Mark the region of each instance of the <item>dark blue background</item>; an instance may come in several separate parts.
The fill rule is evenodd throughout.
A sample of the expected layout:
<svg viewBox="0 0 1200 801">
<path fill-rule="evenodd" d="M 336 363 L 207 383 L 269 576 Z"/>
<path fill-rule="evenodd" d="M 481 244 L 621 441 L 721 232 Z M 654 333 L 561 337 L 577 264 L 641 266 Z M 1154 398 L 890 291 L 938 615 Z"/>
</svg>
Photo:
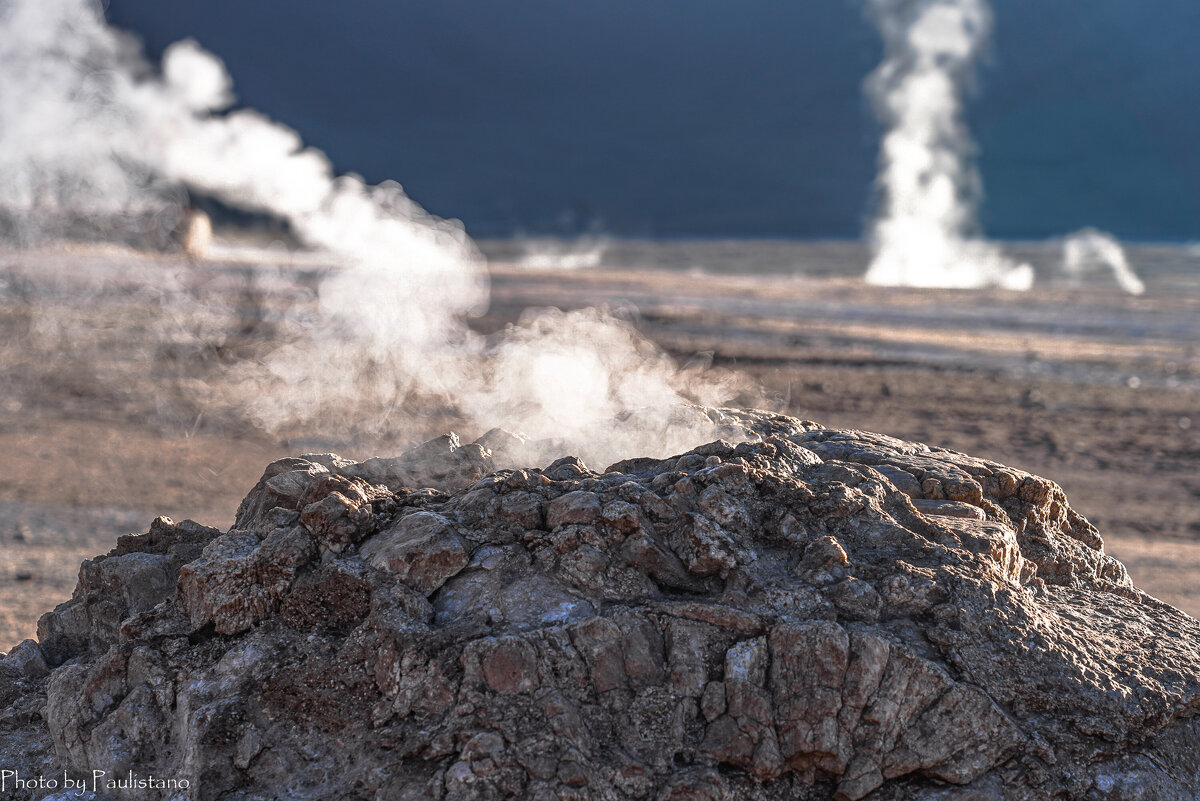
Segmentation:
<svg viewBox="0 0 1200 801">
<path fill-rule="evenodd" d="M 109 0 L 109 21 L 140 35 L 155 58 L 170 41 L 191 36 L 226 61 L 240 101 L 291 126 L 331 157 L 339 171 L 355 171 L 372 182 L 394 177 L 430 212 L 463 220 L 472 234 L 571 233 L 593 228 L 624 235 L 858 237 L 870 212 L 879 131 L 861 91 L 861 81 L 880 59 L 879 37 L 852 0 L 275 0 Z M 996 33 L 968 111 L 985 185 L 984 229 L 995 238 L 1039 238 L 1093 225 L 1130 239 L 1200 239 L 1200 3 L 1191 0 L 995 0 Z"/>
</svg>

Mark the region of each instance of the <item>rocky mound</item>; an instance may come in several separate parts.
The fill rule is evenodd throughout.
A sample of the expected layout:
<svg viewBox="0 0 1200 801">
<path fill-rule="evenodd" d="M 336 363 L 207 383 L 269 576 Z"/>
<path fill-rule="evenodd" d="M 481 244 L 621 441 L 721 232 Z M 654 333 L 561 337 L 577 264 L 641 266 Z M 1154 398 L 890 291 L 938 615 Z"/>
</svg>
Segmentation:
<svg viewBox="0 0 1200 801">
<path fill-rule="evenodd" d="M 146 535 L 125 537 L 109 555 L 83 564 L 74 598 L 42 618 L 38 635 L 0 660 L 0 752 L 26 775 L 104 776 L 144 782 L 115 795 L 213 799 L 651 799 L 655 801 L 806 799 L 1194 799 L 1200 797 L 1200 623 L 1136 590 L 1094 530 L 1051 481 L 980 459 L 860 431 L 831 430 L 785 417 L 725 410 L 713 418 L 746 429 L 751 443 L 714 442 L 672 459 L 631 459 L 597 473 L 570 457 L 542 469 L 494 470 L 489 448 L 442 437 L 401 458 L 354 463 L 328 454 L 274 462 L 247 497 L 230 532 L 158 518 Z"/>
</svg>

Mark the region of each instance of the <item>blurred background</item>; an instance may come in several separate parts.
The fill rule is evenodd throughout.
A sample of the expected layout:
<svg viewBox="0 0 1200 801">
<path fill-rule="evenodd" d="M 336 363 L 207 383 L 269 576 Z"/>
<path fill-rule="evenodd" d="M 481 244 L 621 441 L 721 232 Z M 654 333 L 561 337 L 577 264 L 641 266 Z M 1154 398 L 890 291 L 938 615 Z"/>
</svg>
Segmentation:
<svg viewBox="0 0 1200 801">
<path fill-rule="evenodd" d="M 461 219 L 475 238 L 600 233 L 626 237 L 859 239 L 871 213 L 881 130 L 861 87 L 884 53 L 864 2 L 791 3 L 780 0 L 663 0 L 656 3 L 536 0 L 501 5 L 483 0 L 381 3 L 361 0 L 332 4 L 306 0 L 214 0 L 201 4 L 108 0 L 111 24 L 138 34 L 153 59 L 171 43 L 190 36 L 221 57 L 235 81 L 236 101 L 288 124 L 330 157 L 338 172 L 357 172 L 371 184 L 393 178 L 434 215 Z M 1125 240 L 1200 241 L 1200 106 L 1195 102 L 1200 55 L 1191 42 L 1200 26 L 1200 7 L 1188 0 L 1146 0 L 1134 6 L 1120 0 L 994 0 L 994 22 L 965 111 L 986 193 L 981 222 L 990 237 L 1041 240 L 1092 225 Z"/>
<path fill-rule="evenodd" d="M 693 401 L 769 408 L 832 426 L 873 430 L 991 459 L 1056 480 L 1145 590 L 1200 614 L 1200 220 L 1200 55 L 1189 40 L 1200 27 L 1200 6 L 1187 0 L 1059 2 L 961 0 L 562 2 L 346 2 L 0 0 L 0 348 L 0 446 L 11 466 L 0 478 L 0 650 L 32 634 L 37 616 L 70 595 L 79 563 L 162 514 L 224 527 L 269 460 L 308 451 L 385 456 L 453 427 L 468 441 L 496 424 L 525 434 L 541 454 L 580 452 L 598 469 L 619 454 L 679 450 L 706 440 L 699 429 L 672 441 L 616 426 L 613 413 Z"/>
</svg>

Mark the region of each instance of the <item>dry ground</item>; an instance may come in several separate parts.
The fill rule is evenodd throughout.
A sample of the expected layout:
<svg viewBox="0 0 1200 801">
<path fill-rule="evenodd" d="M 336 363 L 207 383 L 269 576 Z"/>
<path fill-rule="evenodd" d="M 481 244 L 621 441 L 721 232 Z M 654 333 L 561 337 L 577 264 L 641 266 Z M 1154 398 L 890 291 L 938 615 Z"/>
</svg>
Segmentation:
<svg viewBox="0 0 1200 801">
<path fill-rule="evenodd" d="M 740 387 L 733 401 L 787 412 L 832 426 L 868 429 L 953 448 L 1044 475 L 1062 484 L 1071 502 L 1100 528 L 1109 549 L 1126 563 L 1139 586 L 1195 615 L 1200 609 L 1200 360 L 1192 343 L 1200 341 L 1200 302 L 1173 296 L 1131 298 L 1112 292 L 1061 289 L 1029 293 L 884 290 L 846 279 L 716 277 L 676 272 L 594 270 L 561 275 L 500 266 L 493 267 L 493 310 L 476 325 L 487 332 L 511 323 L 527 305 L 581 306 L 603 302 L 626 310 L 640 329 L 683 362 Z M 104 345 L 78 344 L 55 356 L 62 341 L 36 337 L 26 290 L 0 294 L 0 452 L 7 456 L 0 477 L 0 650 L 32 634 L 37 615 L 69 596 L 80 559 L 106 551 L 120 533 L 143 530 L 159 513 L 227 527 L 237 504 L 269 460 L 304 449 L 241 425 L 225 425 L 162 398 L 162 372 L 137 370 L 145 356 L 136 297 L 120 300 L 121 314 L 106 317 Z M 77 320 L 100 313 L 68 290 L 37 301 Z M 101 379 L 105 360 L 122 363 L 120 389 Z M 14 270 L 23 257 L 10 254 L 0 265 Z"/>
</svg>

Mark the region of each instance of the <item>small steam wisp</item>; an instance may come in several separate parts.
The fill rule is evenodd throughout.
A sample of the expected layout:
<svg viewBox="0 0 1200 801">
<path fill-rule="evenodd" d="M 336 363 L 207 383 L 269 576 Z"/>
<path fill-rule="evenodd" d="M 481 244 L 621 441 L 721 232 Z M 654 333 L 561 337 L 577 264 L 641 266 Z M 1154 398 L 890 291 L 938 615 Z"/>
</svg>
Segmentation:
<svg viewBox="0 0 1200 801">
<path fill-rule="evenodd" d="M 972 288 L 992 286 L 1024 291 L 1033 284 L 1033 268 L 1010 261 L 994 246 L 977 237 L 977 208 L 980 180 L 971 158 L 972 144 L 962 120 L 962 98 L 991 25 L 991 12 L 985 0 L 868 0 L 869 13 L 884 39 L 885 60 L 867 79 L 866 88 L 887 131 L 881 144 L 878 184 L 882 200 L 871 234 L 875 252 L 865 279 L 874 284 Z"/>
<path fill-rule="evenodd" d="M 607 238 L 595 235 L 588 235 L 572 240 L 538 239 L 527 239 L 523 244 L 522 253 L 517 262 L 520 266 L 535 269 L 563 269 L 572 270 L 598 267 L 603 262 L 603 258 L 610 244 Z"/>
<path fill-rule="evenodd" d="M 1145 293 L 1145 286 L 1128 263 L 1124 250 L 1116 239 L 1109 234 L 1092 228 L 1087 228 L 1069 235 L 1063 242 L 1062 267 L 1066 280 L 1073 284 L 1096 283 L 1110 276 L 1128 294 L 1139 295 Z"/>
<path fill-rule="evenodd" d="M 425 405 L 440 404 L 480 429 L 501 425 L 599 460 L 682 449 L 714 437 L 715 426 L 702 415 L 686 425 L 677 418 L 683 383 L 673 366 L 629 326 L 595 310 L 571 313 L 529 312 L 516 327 L 493 339 L 478 336 L 463 320 L 486 307 L 488 295 L 483 259 L 460 225 L 430 216 L 393 183 L 370 187 L 354 176 L 336 177 L 325 155 L 304 146 L 297 133 L 251 110 L 225 111 L 232 102 L 232 83 L 220 60 L 191 41 L 167 48 L 160 73 L 143 60 L 136 42 L 108 26 L 99 7 L 88 0 L 0 0 L 0 70 L 6 85 L 0 96 L 0 215 L 9 239 L 25 244 L 57 239 L 82 224 L 167 235 L 178 224 L 187 190 L 198 191 L 238 208 L 265 212 L 287 221 L 303 243 L 324 252 L 336 266 L 320 283 L 315 304 L 276 312 L 277 344 L 258 358 L 235 361 L 219 378 L 221 402 L 237 405 L 269 430 L 300 427 L 312 435 L 350 430 L 366 435 L 419 430 Z M 644 410 L 615 434 L 607 431 L 615 414 L 632 407 Z"/>
</svg>

